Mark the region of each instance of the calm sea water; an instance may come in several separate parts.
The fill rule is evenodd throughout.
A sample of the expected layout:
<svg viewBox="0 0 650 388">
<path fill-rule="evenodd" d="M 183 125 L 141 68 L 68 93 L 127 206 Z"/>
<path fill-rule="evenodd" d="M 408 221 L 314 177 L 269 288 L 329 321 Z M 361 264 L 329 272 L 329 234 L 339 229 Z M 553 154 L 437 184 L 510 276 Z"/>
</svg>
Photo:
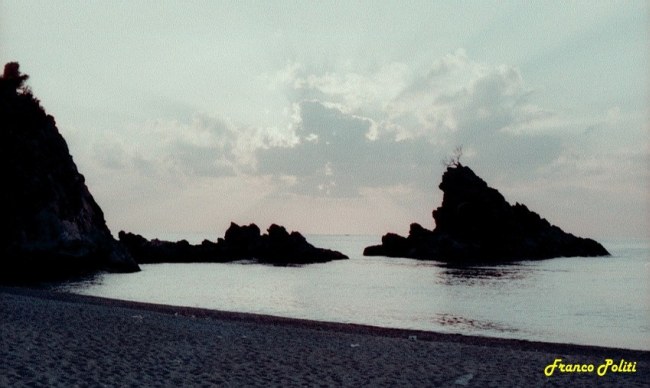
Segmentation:
<svg viewBox="0 0 650 388">
<path fill-rule="evenodd" d="M 650 242 L 604 243 L 613 256 L 602 258 L 562 258 L 508 265 L 463 269 L 448 268 L 438 263 L 405 259 L 362 256 L 363 247 L 379 242 L 376 236 L 311 236 L 307 239 L 316 246 L 339 250 L 350 256 L 350 260 L 296 267 L 278 267 L 247 263 L 209 264 L 165 264 L 143 265 L 141 272 L 133 274 L 103 274 L 93 280 L 65 285 L 65 290 L 82 294 L 137 301 L 309 319 L 443 332 L 650 350 Z"/>
</svg>

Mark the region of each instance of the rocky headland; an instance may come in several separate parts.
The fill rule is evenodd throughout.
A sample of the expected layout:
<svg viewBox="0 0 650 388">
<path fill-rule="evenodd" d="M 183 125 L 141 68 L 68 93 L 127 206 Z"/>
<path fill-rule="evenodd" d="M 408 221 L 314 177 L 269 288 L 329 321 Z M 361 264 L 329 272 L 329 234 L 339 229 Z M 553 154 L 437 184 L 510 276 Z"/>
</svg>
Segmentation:
<svg viewBox="0 0 650 388">
<path fill-rule="evenodd" d="M 577 237 L 560 229 L 519 203 L 511 206 L 496 189 L 490 187 L 468 167 L 457 162 L 447 166 L 439 187 L 443 192 L 443 203 L 432 214 L 435 221 L 435 230 L 429 230 L 416 223 L 412 224 L 407 238 L 390 232 L 383 236 L 381 245 L 371 246 L 364 249 L 364 256 L 376 256 L 403 257 L 427 260 L 435 260 L 457 265 L 466 265 L 577 256 L 602 256 L 609 255 L 608 251 L 599 243 L 591 239 Z"/>
<path fill-rule="evenodd" d="M 5 171 L 5 183 L 0 200 L 2 212 L 2 232 L 0 236 L 0 283 L 30 283 L 61 280 L 102 271 L 119 272 L 134 272 L 139 270 L 138 263 L 187 262 L 221 262 L 250 259 L 273 264 L 302 264 L 347 259 L 342 253 L 314 247 L 298 232 L 288 233 L 284 227 L 273 224 L 263 236 L 256 225 L 240 226 L 233 223 L 224 237 L 215 242 L 205 240 L 201 245 L 191 245 L 187 241 L 169 242 L 156 239 L 150 241 L 136 234 L 119 232 L 120 241 L 114 239 L 106 224 L 103 212 L 92 196 L 70 153 L 66 142 L 59 132 L 54 118 L 46 112 L 25 84 L 28 76 L 20 73 L 18 62 L 11 62 L 6 64 L 0 80 L 0 153 Z"/>
<path fill-rule="evenodd" d="M 5 184 L 1 192 L 0 206 L 2 210 L 2 232 L 0 236 L 0 281 L 41 281 L 65 278 L 101 270 L 124 272 L 138 271 L 139 267 L 128 252 L 111 234 L 106 224 L 103 213 L 86 186 L 84 178 L 78 171 L 64 139 L 58 131 L 54 118 L 46 113 L 24 82 L 28 77 L 20 73 L 18 64 L 14 62 L 6 65 L 0 81 L 0 152 Z"/>
<path fill-rule="evenodd" d="M 203 262 L 228 262 L 242 260 L 252 260 L 262 263 L 277 265 L 291 265 L 315 263 L 321 263 L 336 260 L 349 259 L 343 254 L 336 251 L 315 247 L 311 244 L 298 232 L 294 231 L 290 233 L 282 226 L 274 224 L 270 226 L 265 234 L 261 234 L 260 228 L 254 224 L 240 226 L 232 222 L 223 238 L 218 238 L 217 242 L 206 240 L 195 246 L 184 240 L 176 242 L 163 241 L 156 239 L 149 240 L 139 235 L 120 231 L 119 238 L 139 264 L 171 262 L 176 263 Z"/>
</svg>

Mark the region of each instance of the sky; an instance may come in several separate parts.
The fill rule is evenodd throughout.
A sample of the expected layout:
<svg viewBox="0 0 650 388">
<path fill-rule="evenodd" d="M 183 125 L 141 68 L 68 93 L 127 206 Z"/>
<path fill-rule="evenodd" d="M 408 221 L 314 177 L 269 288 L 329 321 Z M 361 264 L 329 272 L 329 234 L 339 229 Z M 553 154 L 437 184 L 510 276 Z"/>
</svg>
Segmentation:
<svg viewBox="0 0 650 388">
<path fill-rule="evenodd" d="M 438 188 L 444 168 L 443 161 L 462 145 L 462 161 L 511 202 L 520 202 L 565 230 L 580 236 L 609 239 L 650 237 L 649 3 L 645 1 L 338 1 L 316 2 L 290 1 L 0 1 L 0 61 L 18 61 L 32 91 L 54 118 L 114 235 L 121 229 L 151 237 L 221 237 L 232 221 L 239 224 L 257 223 L 264 230 L 273 222 L 305 234 L 406 234 L 412 221 L 433 229 L 431 211 L 442 203 L 442 193 Z"/>
</svg>

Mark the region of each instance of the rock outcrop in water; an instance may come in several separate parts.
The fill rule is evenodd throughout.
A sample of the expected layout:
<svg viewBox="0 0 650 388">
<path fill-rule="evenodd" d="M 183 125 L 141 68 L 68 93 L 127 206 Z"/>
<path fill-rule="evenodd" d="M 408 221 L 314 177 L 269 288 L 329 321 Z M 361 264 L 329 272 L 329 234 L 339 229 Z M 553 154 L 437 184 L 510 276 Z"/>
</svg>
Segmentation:
<svg viewBox="0 0 650 388">
<path fill-rule="evenodd" d="M 24 85 L 27 76 L 20 74 L 18 63 L 7 63 L 0 81 L 0 151 L 4 182 L 0 204 L 2 211 L 2 232 L 0 236 L 0 280 L 21 282 L 60 279 L 100 270 L 128 272 L 139 270 L 138 266 L 122 245 L 113 238 L 106 224 L 102 211 L 91 195 L 69 152 L 66 142 L 58 131 L 54 118 L 46 114 L 39 102 Z"/>
<path fill-rule="evenodd" d="M 602 245 L 591 239 L 577 237 L 560 229 L 530 210 L 523 204 L 510 205 L 496 189 L 490 187 L 468 167 L 456 163 L 449 166 L 443 176 L 439 187 L 444 193 L 442 206 L 432 211 L 436 226 L 434 230 L 428 230 L 417 224 L 411 224 L 408 238 L 390 232 L 383 236 L 381 245 L 367 247 L 364 251 L 365 256 L 385 256 L 435 260 L 461 265 L 576 256 L 604 256 L 609 254 Z"/>
<path fill-rule="evenodd" d="M 336 251 L 313 247 L 299 232 L 288 233 L 284 227 L 273 224 L 268 229 L 266 234 L 262 234 L 258 226 L 254 224 L 242 227 L 232 222 L 223 239 L 219 238 L 216 243 L 206 240 L 197 245 L 192 245 L 185 240 L 175 242 L 163 241 L 156 239 L 148 240 L 139 235 L 121 231 L 118 238 L 127 248 L 139 264 L 169 262 L 178 263 L 201 262 L 227 262 L 241 260 L 255 260 L 262 263 L 281 265 L 320 263 L 335 260 L 348 259 L 345 255 Z"/>
</svg>

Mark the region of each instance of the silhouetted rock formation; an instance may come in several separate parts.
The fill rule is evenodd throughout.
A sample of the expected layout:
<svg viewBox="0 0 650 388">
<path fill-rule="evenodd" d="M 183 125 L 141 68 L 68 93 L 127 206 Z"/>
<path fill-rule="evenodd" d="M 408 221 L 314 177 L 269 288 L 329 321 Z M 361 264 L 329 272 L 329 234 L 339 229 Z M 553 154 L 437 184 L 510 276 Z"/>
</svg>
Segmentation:
<svg viewBox="0 0 650 388">
<path fill-rule="evenodd" d="M 442 182 L 439 187 L 444 193 L 442 206 L 432 211 L 436 226 L 433 231 L 424 228 L 418 224 L 411 224 L 408 238 L 391 233 L 382 236 L 382 245 L 368 247 L 363 251 L 366 256 L 386 256 L 436 260 L 457 264 L 483 263 L 576 256 L 603 256 L 609 254 L 603 246 L 594 240 L 577 237 L 561 230 L 521 204 L 510 205 L 498 191 L 490 187 L 469 168 L 457 163 L 448 167 L 442 178 Z"/>
<path fill-rule="evenodd" d="M 46 114 L 39 102 L 24 85 L 27 75 L 20 75 L 18 63 L 8 63 L 0 80 L 0 151 L 4 182 L 0 204 L 2 211 L 2 231 L 0 239 L 0 280 L 12 282 L 36 281 L 60 279 L 99 270 L 124 271 L 138 271 L 138 266 L 121 244 L 114 239 L 106 225 L 102 211 L 94 200 L 70 155 L 66 142 L 59 133 L 53 117 Z"/>
<path fill-rule="evenodd" d="M 299 232 L 288 233 L 284 227 L 273 224 L 268 229 L 267 234 L 262 235 L 258 226 L 254 224 L 242 227 L 232 222 L 223 239 L 219 238 L 216 243 L 206 240 L 198 245 L 192 245 L 185 240 L 174 242 L 163 241 L 156 239 L 148 240 L 141 236 L 123 231 L 119 232 L 119 238 L 139 264 L 171 262 L 179 263 L 198 262 L 226 262 L 249 259 L 264 263 L 279 265 L 319 263 L 335 260 L 347 259 L 348 257 L 337 251 L 313 247 Z"/>
</svg>

